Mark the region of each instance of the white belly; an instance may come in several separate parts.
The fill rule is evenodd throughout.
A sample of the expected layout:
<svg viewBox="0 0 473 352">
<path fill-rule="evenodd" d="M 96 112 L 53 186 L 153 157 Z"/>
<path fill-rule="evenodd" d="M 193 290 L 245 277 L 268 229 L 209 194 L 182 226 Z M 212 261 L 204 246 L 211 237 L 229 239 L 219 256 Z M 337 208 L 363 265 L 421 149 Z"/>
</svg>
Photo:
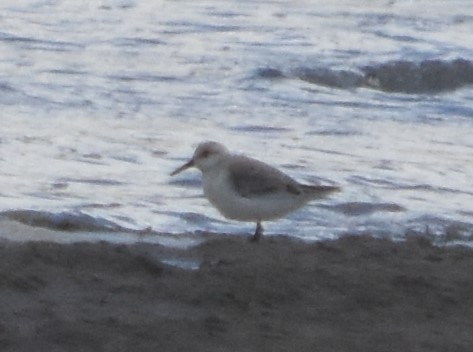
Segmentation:
<svg viewBox="0 0 473 352">
<path fill-rule="evenodd" d="M 225 173 L 221 172 L 217 174 L 204 174 L 202 180 L 203 184 L 204 194 L 209 201 L 218 209 L 221 214 L 227 218 L 242 221 L 259 221 L 275 219 L 282 217 L 306 203 L 302 197 L 289 193 L 268 194 L 245 198 L 235 192 Z"/>
</svg>

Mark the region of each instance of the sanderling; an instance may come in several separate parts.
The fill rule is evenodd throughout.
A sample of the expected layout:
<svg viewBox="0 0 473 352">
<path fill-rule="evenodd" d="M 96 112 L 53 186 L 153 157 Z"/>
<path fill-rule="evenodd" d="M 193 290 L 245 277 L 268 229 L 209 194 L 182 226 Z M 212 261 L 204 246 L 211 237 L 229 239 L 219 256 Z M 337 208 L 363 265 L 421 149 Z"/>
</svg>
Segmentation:
<svg viewBox="0 0 473 352">
<path fill-rule="evenodd" d="M 256 222 L 256 230 L 252 238 L 253 241 L 258 241 L 263 233 L 262 221 L 280 218 L 304 205 L 309 201 L 323 197 L 341 189 L 335 186 L 307 185 L 299 183 L 281 171 L 267 164 L 243 155 L 233 154 L 224 146 L 216 142 L 204 142 L 197 147 L 191 159 L 170 174 L 173 176 L 191 167 L 195 167 L 201 171 L 204 194 L 211 204 L 215 206 L 225 218 L 241 221 Z"/>
</svg>

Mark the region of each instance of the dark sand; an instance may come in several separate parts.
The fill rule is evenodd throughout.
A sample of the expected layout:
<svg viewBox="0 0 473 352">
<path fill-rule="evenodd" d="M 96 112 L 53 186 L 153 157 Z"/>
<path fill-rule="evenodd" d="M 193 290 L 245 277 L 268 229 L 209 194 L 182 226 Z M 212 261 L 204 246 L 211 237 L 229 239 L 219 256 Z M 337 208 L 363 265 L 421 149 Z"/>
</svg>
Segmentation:
<svg viewBox="0 0 473 352">
<path fill-rule="evenodd" d="M 282 237 L 266 237 L 258 244 L 248 242 L 245 237 L 210 236 L 206 243 L 189 250 L 179 250 L 144 244 L 120 245 L 105 243 L 62 244 L 43 242 L 0 242 L 0 351 L 220 351 L 377 351 L 473 351 L 473 251 L 462 247 L 450 248 L 433 247 L 427 240 L 411 240 L 399 243 L 365 237 L 347 237 L 340 240 L 309 244 Z M 173 259 L 201 262 L 200 268 L 188 271 L 161 262 Z"/>
</svg>

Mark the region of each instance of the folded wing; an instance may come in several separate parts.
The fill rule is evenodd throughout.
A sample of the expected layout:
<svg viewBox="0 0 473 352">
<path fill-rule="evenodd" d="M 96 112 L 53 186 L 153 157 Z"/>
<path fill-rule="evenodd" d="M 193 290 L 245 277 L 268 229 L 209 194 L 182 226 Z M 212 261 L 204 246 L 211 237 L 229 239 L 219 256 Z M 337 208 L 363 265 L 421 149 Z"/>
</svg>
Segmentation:
<svg viewBox="0 0 473 352">
<path fill-rule="evenodd" d="M 304 192 L 300 184 L 290 177 L 277 169 L 260 161 L 242 156 L 235 156 L 230 165 L 229 170 L 229 176 L 232 184 L 236 192 L 243 197 L 250 198 L 265 195 L 275 195 L 278 193 L 291 193 L 295 195 L 300 195 Z"/>
</svg>

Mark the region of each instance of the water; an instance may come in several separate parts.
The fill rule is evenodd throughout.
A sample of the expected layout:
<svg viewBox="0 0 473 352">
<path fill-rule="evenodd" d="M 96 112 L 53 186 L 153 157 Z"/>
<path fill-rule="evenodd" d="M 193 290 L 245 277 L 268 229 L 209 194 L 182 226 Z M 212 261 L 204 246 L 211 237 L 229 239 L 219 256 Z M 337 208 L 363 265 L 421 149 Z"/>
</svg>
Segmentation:
<svg viewBox="0 0 473 352">
<path fill-rule="evenodd" d="M 214 231 L 251 234 L 255 225 L 226 221 L 203 199 L 198 172 L 189 172 L 172 179 L 168 174 L 188 158 L 201 140 L 214 140 L 281 168 L 302 182 L 334 182 L 343 186 L 343 193 L 266 225 L 267 233 L 284 233 L 308 239 L 333 238 L 347 232 L 369 232 L 396 238 L 414 230 L 453 240 L 473 238 L 473 36 L 473 2 L 468 0 L 444 1 L 370 1 L 348 0 L 328 4 L 324 1 L 159 1 L 113 0 L 93 1 L 53 0 L 21 1 L 3 0 L 0 6 L 0 210 L 4 216 L 36 225 L 96 233 L 101 238 L 106 231 L 148 234 Z"/>
</svg>

